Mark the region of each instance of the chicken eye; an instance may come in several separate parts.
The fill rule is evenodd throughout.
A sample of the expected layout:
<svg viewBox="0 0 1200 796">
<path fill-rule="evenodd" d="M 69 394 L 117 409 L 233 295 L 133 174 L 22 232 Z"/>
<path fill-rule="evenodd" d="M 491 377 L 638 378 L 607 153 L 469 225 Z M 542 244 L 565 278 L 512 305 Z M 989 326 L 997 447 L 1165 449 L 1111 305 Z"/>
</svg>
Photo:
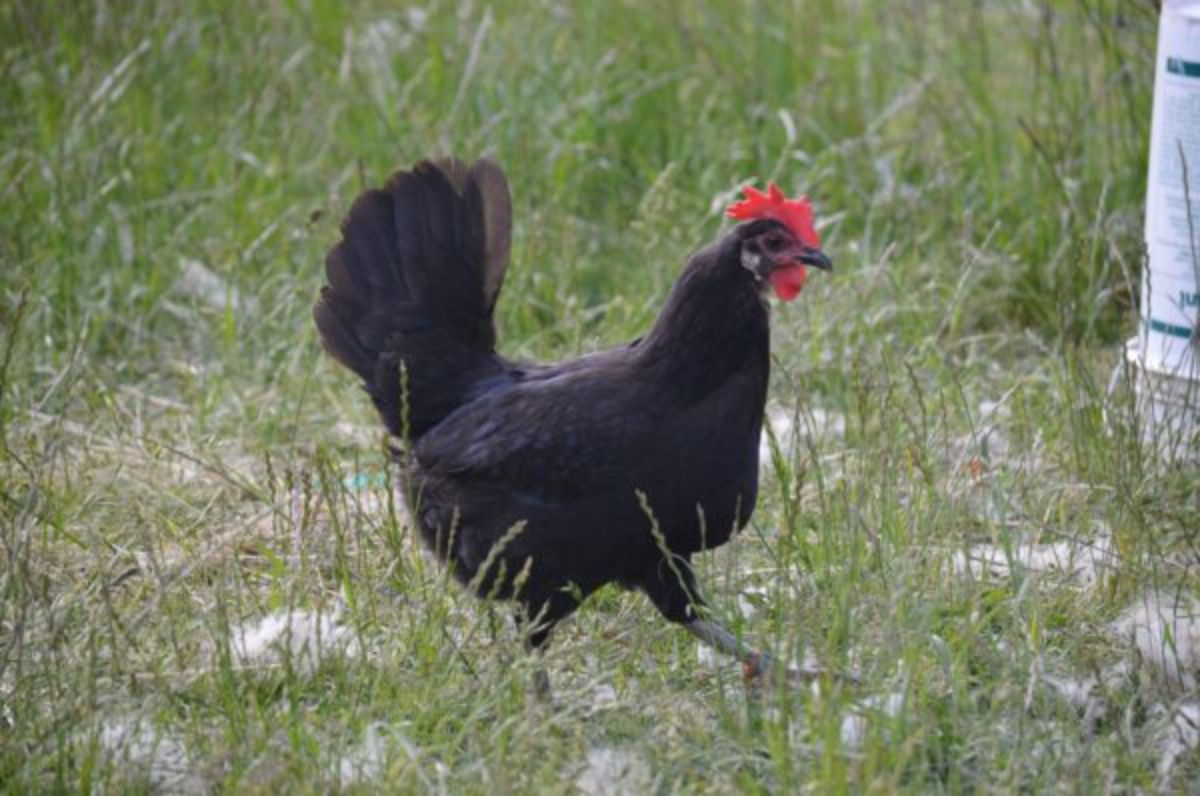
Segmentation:
<svg viewBox="0 0 1200 796">
<path fill-rule="evenodd" d="M 785 244 L 785 242 L 781 235 L 769 235 L 765 241 L 765 245 L 768 251 L 776 252 L 783 248 Z"/>
</svg>

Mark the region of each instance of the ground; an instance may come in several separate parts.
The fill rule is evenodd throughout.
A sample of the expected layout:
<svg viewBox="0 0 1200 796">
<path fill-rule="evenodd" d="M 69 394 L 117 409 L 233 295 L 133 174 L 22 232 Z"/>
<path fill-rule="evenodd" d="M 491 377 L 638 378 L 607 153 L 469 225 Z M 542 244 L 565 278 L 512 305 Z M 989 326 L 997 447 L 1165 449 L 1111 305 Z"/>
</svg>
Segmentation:
<svg viewBox="0 0 1200 796">
<path fill-rule="evenodd" d="M 0 787 L 15 791 L 372 791 L 472 793 L 1185 791 L 1195 778 L 1199 497 L 1196 465 L 1157 459 L 1140 446 L 1118 363 L 1136 322 L 1156 18 L 1152 3 L 1127 0 L 1001 0 L 985 3 L 801 0 L 791 3 L 328 3 L 45 3 L 9 0 L 0 12 Z M 699 566 L 718 616 L 780 657 L 858 672 L 864 682 L 745 693 L 738 669 L 659 620 L 644 597 L 606 589 L 558 632 L 546 662 L 557 693 L 552 706 L 530 698 L 531 669 L 503 610 L 468 599 L 421 551 L 387 484 L 382 439 L 365 396 L 319 350 L 309 312 L 339 220 L 358 191 L 421 156 L 490 154 L 507 169 L 516 199 L 513 262 L 498 314 L 504 352 L 549 361 L 622 342 L 648 327 L 685 257 L 726 225 L 720 211 L 741 184 L 771 180 L 811 196 L 834 275 L 814 275 L 798 303 L 773 309 L 772 426 L 761 501 L 750 529 Z"/>
</svg>

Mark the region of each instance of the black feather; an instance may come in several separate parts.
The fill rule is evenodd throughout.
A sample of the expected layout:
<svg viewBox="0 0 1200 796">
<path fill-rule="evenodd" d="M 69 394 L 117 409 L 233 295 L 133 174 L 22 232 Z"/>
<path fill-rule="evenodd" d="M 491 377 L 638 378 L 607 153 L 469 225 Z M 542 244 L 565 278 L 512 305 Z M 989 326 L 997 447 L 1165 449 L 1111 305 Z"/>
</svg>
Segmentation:
<svg viewBox="0 0 1200 796">
<path fill-rule="evenodd" d="M 327 284 L 313 312 L 323 345 L 329 353 L 359 376 L 391 433 L 417 437 L 461 403 L 478 378 L 504 371 L 508 364 L 494 354 L 495 338 L 492 311 L 508 265 L 511 207 L 507 184 L 500 168 L 483 159 L 468 169 L 456 160 L 424 162 L 392 176 L 384 189 L 367 191 L 356 200 L 342 227 L 342 240 L 326 257 Z"/>
</svg>

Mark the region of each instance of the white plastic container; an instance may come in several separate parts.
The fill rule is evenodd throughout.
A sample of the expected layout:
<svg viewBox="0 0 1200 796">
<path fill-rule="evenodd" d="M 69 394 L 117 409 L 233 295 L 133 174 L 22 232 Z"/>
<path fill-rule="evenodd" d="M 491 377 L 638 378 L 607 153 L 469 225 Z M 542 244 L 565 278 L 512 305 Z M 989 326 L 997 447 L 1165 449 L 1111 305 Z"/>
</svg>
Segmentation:
<svg viewBox="0 0 1200 796">
<path fill-rule="evenodd" d="M 1123 370 L 1131 381 L 1135 391 L 1137 416 L 1140 434 L 1144 446 L 1158 455 L 1163 461 L 1200 461 L 1200 380 L 1176 376 L 1148 368 L 1141 354 L 1139 338 L 1133 338 L 1126 344 L 1126 363 L 1118 366 L 1118 377 Z"/>
<path fill-rule="evenodd" d="M 1126 345 L 1126 359 L 1136 394 L 1142 439 L 1162 457 L 1171 460 L 1200 459 L 1200 300 L 1200 0 L 1165 0 L 1161 11 L 1158 36 L 1145 221 L 1147 264 L 1143 274 L 1140 334 Z"/>
<path fill-rule="evenodd" d="M 1200 379 L 1200 334 L 1195 330 L 1200 313 L 1200 0 L 1166 0 L 1161 10 L 1157 49 L 1146 208 L 1145 232 L 1148 260 L 1142 283 L 1142 324 L 1139 336 L 1140 367 L 1150 371 L 1179 378 Z"/>
</svg>

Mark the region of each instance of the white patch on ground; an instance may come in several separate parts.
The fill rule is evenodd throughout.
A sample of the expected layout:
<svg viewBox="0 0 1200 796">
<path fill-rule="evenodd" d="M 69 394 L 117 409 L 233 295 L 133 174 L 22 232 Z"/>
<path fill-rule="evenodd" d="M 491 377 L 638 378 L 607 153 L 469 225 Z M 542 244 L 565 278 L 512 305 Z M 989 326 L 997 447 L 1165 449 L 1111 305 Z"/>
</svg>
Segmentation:
<svg viewBox="0 0 1200 796">
<path fill-rule="evenodd" d="M 1172 709 L 1161 708 L 1158 718 L 1163 721 L 1157 736 L 1161 751 L 1157 772 L 1158 776 L 1158 787 L 1164 791 L 1168 789 L 1173 771 L 1180 759 L 1200 746 L 1200 701 L 1191 700 L 1175 705 Z"/>
<path fill-rule="evenodd" d="M 182 262 L 182 272 L 175 284 L 175 289 L 181 293 L 204 303 L 215 309 L 223 311 L 228 307 L 236 312 L 245 305 L 248 311 L 253 312 L 253 307 L 242 301 L 236 289 L 230 286 L 224 279 L 199 260 L 185 258 Z"/>
<path fill-rule="evenodd" d="M 615 688 L 608 684 L 601 684 L 595 688 L 592 694 L 592 701 L 591 708 L 592 712 L 597 712 L 615 707 L 618 703 L 618 697 Z"/>
<path fill-rule="evenodd" d="M 414 774 L 424 788 L 430 791 L 439 790 L 436 786 L 449 773 L 445 764 L 430 758 L 411 740 L 383 722 L 372 722 L 365 729 L 359 742 L 347 749 L 330 764 L 329 774 L 342 788 L 378 782 L 385 778 L 393 761 L 404 770 Z"/>
<path fill-rule="evenodd" d="M 744 588 L 737 596 L 737 603 L 739 611 L 743 619 L 748 620 L 753 619 L 760 607 L 769 604 L 768 590 L 760 586 Z"/>
<path fill-rule="evenodd" d="M 378 424 L 361 424 L 344 421 L 339 421 L 334 424 L 333 432 L 347 443 L 365 448 L 377 445 L 384 432 L 382 426 Z"/>
<path fill-rule="evenodd" d="M 699 642 L 696 647 L 697 651 L 697 660 L 700 666 L 707 669 L 717 669 L 720 664 L 719 655 L 715 649 L 709 645 L 703 642 Z"/>
<path fill-rule="evenodd" d="M 188 794 L 202 794 L 207 792 L 207 784 L 195 771 L 195 765 L 187 748 L 181 740 L 156 728 L 149 722 L 135 716 L 108 719 L 100 728 L 98 739 L 100 752 L 106 759 L 119 767 L 118 773 L 123 781 L 145 781 L 155 793 Z"/>
<path fill-rule="evenodd" d="M 1128 663 L 1123 661 L 1109 667 L 1098 673 L 1082 677 L 1074 677 L 1068 674 L 1056 673 L 1043 673 L 1041 678 L 1059 697 L 1074 707 L 1081 715 L 1085 726 L 1090 732 L 1099 720 L 1107 715 L 1111 706 L 1106 694 L 1115 690 L 1129 677 L 1130 669 Z"/>
<path fill-rule="evenodd" d="M 1109 537 L 1103 536 L 1093 540 L 1073 540 L 1047 544 L 1016 544 L 1010 549 L 995 545 L 978 545 L 955 554 L 951 561 L 952 570 L 959 574 L 968 573 L 977 578 L 991 577 L 1000 578 L 1010 575 L 1014 567 L 1030 573 L 1043 574 L 1057 574 L 1086 586 L 1094 584 L 1098 578 L 1116 568 L 1117 560 Z"/>
<path fill-rule="evenodd" d="M 1099 687 L 1099 679 L 1093 676 L 1082 678 L 1076 678 L 1066 675 L 1057 675 L 1045 674 L 1043 679 L 1059 696 L 1077 709 L 1083 711 L 1087 711 L 1092 707 L 1094 700 L 1094 695 Z"/>
<path fill-rule="evenodd" d="M 373 723 L 367 727 L 359 744 L 348 750 L 334 762 L 333 769 L 338 783 L 343 786 L 381 779 L 387 770 L 387 764 L 390 753 L 390 739 L 385 728 Z"/>
<path fill-rule="evenodd" d="M 769 434 L 773 434 L 781 452 L 786 460 L 791 458 L 799 442 L 811 443 L 824 440 L 840 438 L 844 434 L 845 420 L 842 415 L 818 409 L 805 410 L 799 414 L 799 428 L 796 422 L 796 412 L 773 404 L 768 406 L 764 422 L 764 426 L 760 442 L 759 457 L 761 466 L 769 466 L 772 459 L 772 450 Z"/>
<path fill-rule="evenodd" d="M 1197 688 L 1197 675 L 1200 671 L 1200 601 L 1189 595 L 1178 595 L 1152 591 L 1138 599 L 1114 625 L 1114 630 L 1120 635 L 1133 641 L 1143 665 L 1170 688 L 1182 691 L 1191 691 Z"/>
<path fill-rule="evenodd" d="M 634 752 L 624 749 L 594 748 L 588 751 L 586 765 L 575 781 L 578 791 L 585 796 L 638 796 L 651 791 L 651 779 L 649 767 L 643 758 Z"/>
<path fill-rule="evenodd" d="M 871 718 L 894 719 L 904 708 L 904 695 L 901 691 L 887 694 L 871 696 L 852 707 L 850 713 L 843 717 L 840 729 L 840 735 L 843 746 L 847 751 L 858 751 L 868 736 Z"/>
<path fill-rule="evenodd" d="M 292 666 L 303 672 L 311 672 L 321 661 L 337 655 L 356 657 L 359 652 L 359 645 L 350 628 L 340 624 L 340 612 L 320 613 L 300 610 L 269 615 L 254 622 L 232 628 L 233 650 L 238 663 L 249 668 L 267 668 L 282 665 L 289 660 Z"/>
</svg>

